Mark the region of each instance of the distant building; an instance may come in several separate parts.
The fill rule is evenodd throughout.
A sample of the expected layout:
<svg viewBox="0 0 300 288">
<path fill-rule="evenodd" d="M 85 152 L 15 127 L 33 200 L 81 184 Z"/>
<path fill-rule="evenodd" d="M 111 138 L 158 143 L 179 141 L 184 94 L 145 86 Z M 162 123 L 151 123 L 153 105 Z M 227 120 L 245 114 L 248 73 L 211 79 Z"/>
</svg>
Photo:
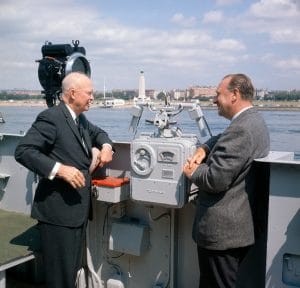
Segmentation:
<svg viewBox="0 0 300 288">
<path fill-rule="evenodd" d="M 185 100 L 189 97 L 190 93 L 188 90 L 182 90 L 177 89 L 173 90 L 171 94 L 173 98 L 174 99 L 178 101 L 179 100 Z"/>
<path fill-rule="evenodd" d="M 158 93 L 157 94 L 156 90 L 152 89 L 147 89 L 146 91 L 145 89 L 145 94 L 146 98 L 148 98 L 155 99 Z"/>
<path fill-rule="evenodd" d="M 256 93 L 255 98 L 260 100 L 264 100 L 266 96 L 268 96 L 269 93 L 267 89 L 257 89 L 255 95 Z"/>
<path fill-rule="evenodd" d="M 211 98 L 216 96 L 216 91 L 217 87 L 205 86 L 191 86 L 193 87 L 189 87 L 190 97 L 193 98 L 200 98 L 204 97 L 207 98 Z"/>
</svg>

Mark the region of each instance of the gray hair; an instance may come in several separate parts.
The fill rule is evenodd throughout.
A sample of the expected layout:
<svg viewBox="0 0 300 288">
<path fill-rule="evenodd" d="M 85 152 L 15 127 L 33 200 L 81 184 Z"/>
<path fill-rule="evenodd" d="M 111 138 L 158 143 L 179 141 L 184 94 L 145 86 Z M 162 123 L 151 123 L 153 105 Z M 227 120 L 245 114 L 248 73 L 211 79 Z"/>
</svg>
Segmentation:
<svg viewBox="0 0 300 288">
<path fill-rule="evenodd" d="M 234 89 L 238 89 L 241 95 L 241 97 L 242 99 L 252 101 L 254 97 L 254 87 L 252 83 L 250 78 L 247 75 L 243 74 L 228 74 L 222 79 L 229 78 L 230 78 L 229 84 L 228 84 L 227 88 L 229 91 L 233 91 Z"/>
</svg>

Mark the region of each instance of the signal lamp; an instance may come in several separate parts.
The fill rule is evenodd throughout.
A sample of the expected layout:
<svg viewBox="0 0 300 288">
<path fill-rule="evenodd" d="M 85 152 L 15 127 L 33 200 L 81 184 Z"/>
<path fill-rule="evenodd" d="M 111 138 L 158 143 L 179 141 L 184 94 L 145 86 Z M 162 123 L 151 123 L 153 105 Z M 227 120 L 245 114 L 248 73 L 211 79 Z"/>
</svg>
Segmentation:
<svg viewBox="0 0 300 288">
<path fill-rule="evenodd" d="M 85 56 L 85 51 L 84 47 L 79 47 L 79 40 L 75 40 L 77 41 L 72 41 L 73 47 L 69 44 L 52 44 L 51 42 L 47 42 L 42 46 L 41 50 L 43 58 L 35 62 L 39 62 L 38 73 L 39 81 L 41 85 L 45 90 L 41 92 L 45 95 L 46 102 L 48 107 L 54 106 L 57 99 L 61 100 L 60 97 L 62 89 L 61 90 L 62 82 L 63 78 L 68 74 L 72 72 L 80 72 L 85 74 L 90 77 L 91 72 L 90 65 L 88 61 Z"/>
</svg>

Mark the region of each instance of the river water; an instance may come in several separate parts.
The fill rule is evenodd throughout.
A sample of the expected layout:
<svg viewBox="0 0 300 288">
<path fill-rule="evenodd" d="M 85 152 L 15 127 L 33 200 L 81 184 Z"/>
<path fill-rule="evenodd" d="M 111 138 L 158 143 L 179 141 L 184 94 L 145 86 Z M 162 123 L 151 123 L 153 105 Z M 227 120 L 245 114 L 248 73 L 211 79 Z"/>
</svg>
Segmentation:
<svg viewBox="0 0 300 288">
<path fill-rule="evenodd" d="M 271 141 L 271 150 L 280 151 L 300 152 L 300 111 L 287 111 L 261 111 L 269 129 Z M 121 142 L 133 140 L 134 136 L 128 129 L 131 121 L 131 108 L 111 108 L 105 109 L 96 107 L 90 109 L 86 114 L 89 120 L 109 133 L 111 139 Z M 0 133 L 4 133 L 17 134 L 26 132 L 29 129 L 39 112 L 45 109 L 45 107 L 11 106 L 0 106 L 0 111 L 6 122 L 0 125 Z M 229 121 L 218 115 L 217 110 L 208 110 L 204 109 L 203 112 L 212 133 L 214 135 L 222 132 L 229 123 Z M 198 128 L 194 121 L 190 119 L 188 112 L 185 110 L 174 118 L 177 122 L 176 126 L 180 128 L 182 132 L 188 134 L 193 133 L 199 135 Z M 157 127 L 145 123 L 145 119 L 151 119 L 155 116 L 145 108 L 137 131 L 136 138 L 142 132 L 147 132 L 156 131 Z"/>
</svg>

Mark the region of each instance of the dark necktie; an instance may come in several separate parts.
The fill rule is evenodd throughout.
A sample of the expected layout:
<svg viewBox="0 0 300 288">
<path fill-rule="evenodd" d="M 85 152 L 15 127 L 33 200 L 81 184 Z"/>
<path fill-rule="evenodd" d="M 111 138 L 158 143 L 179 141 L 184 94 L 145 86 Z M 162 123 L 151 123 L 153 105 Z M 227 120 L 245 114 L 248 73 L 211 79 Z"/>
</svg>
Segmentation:
<svg viewBox="0 0 300 288">
<path fill-rule="evenodd" d="M 75 118 L 76 125 L 78 129 L 79 133 L 81 137 L 82 142 L 86 152 L 87 152 L 88 155 L 88 151 L 85 143 L 83 131 L 83 128 L 80 122 L 79 121 L 78 117 Z"/>
<path fill-rule="evenodd" d="M 84 138 L 83 135 L 83 128 L 79 121 L 78 116 L 75 120 L 76 124 L 77 127 L 80 135 L 83 141 Z"/>
</svg>

